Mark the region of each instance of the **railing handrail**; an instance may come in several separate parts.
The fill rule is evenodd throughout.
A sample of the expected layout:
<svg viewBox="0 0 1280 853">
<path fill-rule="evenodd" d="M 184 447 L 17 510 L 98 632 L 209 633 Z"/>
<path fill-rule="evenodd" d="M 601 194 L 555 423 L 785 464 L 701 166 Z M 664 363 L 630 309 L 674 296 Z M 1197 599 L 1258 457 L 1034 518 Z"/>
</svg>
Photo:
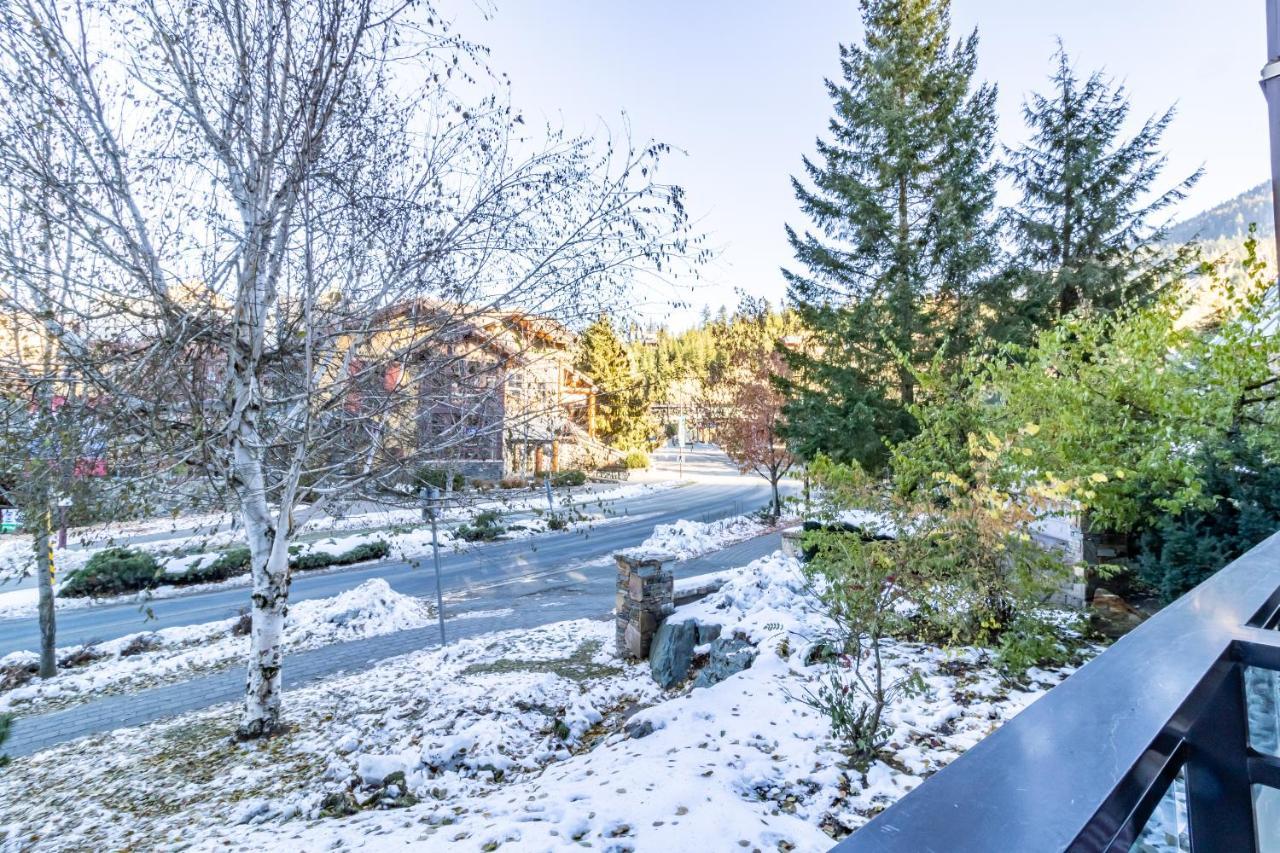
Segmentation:
<svg viewBox="0 0 1280 853">
<path fill-rule="evenodd" d="M 1227 566 L 1117 642 L 1011 720 L 835 847 L 838 853 L 1023 850 L 1105 849 L 1116 826 L 1099 812 L 1126 798 L 1138 779 L 1132 806 L 1139 809 L 1159 773 L 1167 771 L 1167 757 L 1184 748 L 1179 733 L 1197 721 L 1180 719 L 1212 672 L 1232 657 L 1236 642 L 1280 648 L 1280 633 L 1249 626 L 1250 620 L 1275 602 L 1280 585 L 1280 534 L 1276 534 Z"/>
</svg>

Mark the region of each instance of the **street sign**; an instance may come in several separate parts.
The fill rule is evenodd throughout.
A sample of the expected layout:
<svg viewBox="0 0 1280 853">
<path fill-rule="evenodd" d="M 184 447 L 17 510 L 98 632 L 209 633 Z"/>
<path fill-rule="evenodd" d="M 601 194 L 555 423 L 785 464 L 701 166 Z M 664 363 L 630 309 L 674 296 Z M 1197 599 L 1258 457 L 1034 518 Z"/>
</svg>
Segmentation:
<svg viewBox="0 0 1280 853">
<path fill-rule="evenodd" d="M 15 533 L 21 530 L 23 523 L 23 514 L 21 510 L 16 508 L 9 507 L 7 508 L 0 508 L 0 533 Z"/>
</svg>

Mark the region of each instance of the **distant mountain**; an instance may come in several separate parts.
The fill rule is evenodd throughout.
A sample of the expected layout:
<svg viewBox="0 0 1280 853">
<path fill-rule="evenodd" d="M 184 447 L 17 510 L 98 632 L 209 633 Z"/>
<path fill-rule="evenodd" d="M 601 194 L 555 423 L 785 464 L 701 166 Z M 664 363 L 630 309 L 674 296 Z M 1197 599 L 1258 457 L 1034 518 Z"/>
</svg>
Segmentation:
<svg viewBox="0 0 1280 853">
<path fill-rule="evenodd" d="M 1266 181 L 1229 200 L 1171 226 L 1166 239 L 1171 243 L 1185 243 L 1195 239 L 1205 243 L 1222 240 L 1237 242 L 1247 235 L 1250 223 L 1256 223 L 1259 236 L 1270 236 L 1274 234 L 1270 182 Z"/>
</svg>

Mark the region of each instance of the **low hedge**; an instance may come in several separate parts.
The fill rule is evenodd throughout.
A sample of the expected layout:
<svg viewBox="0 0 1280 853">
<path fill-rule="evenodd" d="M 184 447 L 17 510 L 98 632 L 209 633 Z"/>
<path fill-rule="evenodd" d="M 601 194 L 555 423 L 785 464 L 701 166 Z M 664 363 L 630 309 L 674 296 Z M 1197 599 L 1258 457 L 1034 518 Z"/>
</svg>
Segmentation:
<svg viewBox="0 0 1280 853">
<path fill-rule="evenodd" d="M 555 487 L 571 487 L 584 485 L 588 479 L 585 471 L 573 469 L 558 472 L 552 475 L 552 485 Z"/>
<path fill-rule="evenodd" d="M 416 487 L 433 486 L 443 491 L 447 488 L 446 483 L 452 476 L 452 490 L 461 491 L 466 487 L 467 479 L 460 473 L 437 467 L 423 467 L 414 472 L 413 480 Z"/>
<path fill-rule="evenodd" d="M 93 555 L 83 567 L 71 573 L 59 591 L 60 595 L 71 597 L 82 597 L 118 594 L 153 588 L 160 585 L 163 571 L 153 554 L 129 548 L 108 548 Z"/>
<path fill-rule="evenodd" d="M 179 576 L 183 584 L 214 582 L 248 573 L 251 567 L 251 555 L 248 547 L 237 547 L 221 553 L 215 560 L 207 565 L 198 564 Z"/>
<path fill-rule="evenodd" d="M 107 549 L 94 555 L 83 568 L 72 573 L 59 591 L 59 596 L 82 597 L 121 594 L 155 588 L 163 584 L 179 586 L 218 581 L 248 573 L 251 567 L 250 551 L 246 546 L 226 550 L 209 564 L 199 564 L 180 574 L 166 574 L 154 556 L 146 552 L 125 548 Z M 288 562 L 292 571 L 304 571 L 386 558 L 390 553 L 390 546 L 384 540 L 375 540 L 355 547 L 339 554 L 317 551 L 293 555 Z"/>
<path fill-rule="evenodd" d="M 291 557 L 290 566 L 293 571 L 304 571 L 339 565 L 348 565 L 369 560 L 386 558 L 390 552 L 390 546 L 383 539 L 361 544 L 345 552 L 336 555 L 320 551 L 316 551 Z"/>
</svg>

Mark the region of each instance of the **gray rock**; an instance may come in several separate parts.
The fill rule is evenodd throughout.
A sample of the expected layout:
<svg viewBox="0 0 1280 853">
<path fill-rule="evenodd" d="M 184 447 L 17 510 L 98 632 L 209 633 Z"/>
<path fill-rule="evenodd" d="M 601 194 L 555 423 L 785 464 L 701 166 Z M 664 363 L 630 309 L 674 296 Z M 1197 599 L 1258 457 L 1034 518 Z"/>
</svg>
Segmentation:
<svg viewBox="0 0 1280 853">
<path fill-rule="evenodd" d="M 322 816 L 345 816 L 357 813 L 360 809 L 353 796 L 345 791 L 336 791 L 327 795 L 321 802 L 320 806 Z"/>
<path fill-rule="evenodd" d="M 649 735 L 655 731 L 655 727 L 652 721 L 646 719 L 638 720 L 633 719 L 627 722 L 624 726 L 624 733 L 629 737 L 635 739 L 640 739 Z"/>
<path fill-rule="evenodd" d="M 717 639 L 712 643 L 708 663 L 698 675 L 693 684 L 695 688 L 712 686 L 751 666 L 757 654 L 755 647 L 746 641 L 735 637 Z"/>
<path fill-rule="evenodd" d="M 649 655 L 652 676 L 657 683 L 664 688 L 668 688 L 680 682 L 687 676 L 694 657 L 694 648 L 698 643 L 698 624 L 693 621 L 683 621 L 675 622 L 666 619 L 658 628 L 652 640 Z"/>
<path fill-rule="evenodd" d="M 718 638 L 721 632 L 721 626 L 718 624 L 711 624 L 695 623 L 697 627 L 697 645 L 702 645 L 710 643 Z"/>
</svg>

